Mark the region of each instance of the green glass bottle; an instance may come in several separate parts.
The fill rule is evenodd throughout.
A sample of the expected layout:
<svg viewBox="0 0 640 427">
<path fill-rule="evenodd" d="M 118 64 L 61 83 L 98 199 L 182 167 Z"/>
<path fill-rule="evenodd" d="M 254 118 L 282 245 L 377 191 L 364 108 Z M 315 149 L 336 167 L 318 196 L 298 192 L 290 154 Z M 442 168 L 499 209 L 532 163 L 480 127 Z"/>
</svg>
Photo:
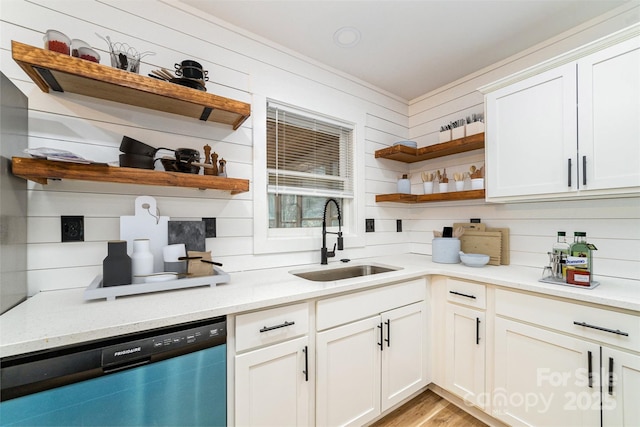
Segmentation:
<svg viewBox="0 0 640 427">
<path fill-rule="evenodd" d="M 574 241 L 571 245 L 569 251 L 569 255 L 571 258 L 569 264 L 579 269 L 587 270 L 588 272 L 593 273 L 592 268 L 592 250 L 586 239 L 586 232 L 574 232 Z"/>
</svg>

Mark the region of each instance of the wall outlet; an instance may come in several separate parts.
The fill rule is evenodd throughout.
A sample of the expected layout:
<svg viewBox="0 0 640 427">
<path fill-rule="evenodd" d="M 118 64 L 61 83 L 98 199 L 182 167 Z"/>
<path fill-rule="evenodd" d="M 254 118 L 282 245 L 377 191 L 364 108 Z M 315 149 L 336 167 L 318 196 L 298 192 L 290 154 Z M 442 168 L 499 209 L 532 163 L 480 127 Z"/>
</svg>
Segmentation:
<svg viewBox="0 0 640 427">
<path fill-rule="evenodd" d="M 470 223 L 481 223 L 481 219 L 479 218 L 471 218 L 470 221 Z"/>
<path fill-rule="evenodd" d="M 61 216 L 61 242 L 71 242 L 84 241 L 84 216 Z"/>
<path fill-rule="evenodd" d="M 375 230 L 375 223 L 374 219 L 366 219 L 365 222 L 365 231 L 368 232 L 374 232 Z"/>
<path fill-rule="evenodd" d="M 396 222 L 396 231 L 398 232 L 402 232 L 402 221 L 401 219 L 397 219 Z"/>
<path fill-rule="evenodd" d="M 202 218 L 205 224 L 205 238 L 215 238 L 216 236 L 216 218 Z"/>
</svg>

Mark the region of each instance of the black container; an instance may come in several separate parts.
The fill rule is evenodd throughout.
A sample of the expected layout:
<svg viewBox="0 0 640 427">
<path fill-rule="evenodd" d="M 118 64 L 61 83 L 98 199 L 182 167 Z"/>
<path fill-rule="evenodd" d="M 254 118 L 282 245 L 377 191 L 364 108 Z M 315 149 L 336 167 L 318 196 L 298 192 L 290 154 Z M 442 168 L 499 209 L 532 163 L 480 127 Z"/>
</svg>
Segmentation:
<svg viewBox="0 0 640 427">
<path fill-rule="evenodd" d="M 125 136 L 124 135 L 120 147 L 120 151 L 124 153 L 152 157 L 154 157 L 158 149 L 135 139 Z"/>
<path fill-rule="evenodd" d="M 127 242 L 123 240 L 117 241 L 108 241 L 108 255 L 103 261 L 103 276 L 102 287 L 125 285 L 131 284 L 132 280 L 132 274 L 131 259 L 127 253 Z"/>
<path fill-rule="evenodd" d="M 131 154 L 126 153 L 119 155 L 119 163 L 121 167 L 125 167 L 145 169 L 154 169 L 154 157 L 148 157 L 150 156 Z"/>
</svg>

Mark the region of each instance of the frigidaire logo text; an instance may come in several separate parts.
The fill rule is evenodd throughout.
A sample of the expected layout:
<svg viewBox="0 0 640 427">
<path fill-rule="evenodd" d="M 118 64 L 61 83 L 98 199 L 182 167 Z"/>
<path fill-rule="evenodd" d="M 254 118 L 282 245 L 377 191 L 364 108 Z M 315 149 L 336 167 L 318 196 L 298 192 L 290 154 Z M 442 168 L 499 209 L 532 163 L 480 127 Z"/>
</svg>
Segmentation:
<svg viewBox="0 0 640 427">
<path fill-rule="evenodd" d="M 121 356 L 130 354 L 134 353 L 139 352 L 141 351 L 141 347 L 133 347 L 135 348 L 125 349 L 127 350 L 116 351 L 114 354 L 114 356 Z"/>
</svg>

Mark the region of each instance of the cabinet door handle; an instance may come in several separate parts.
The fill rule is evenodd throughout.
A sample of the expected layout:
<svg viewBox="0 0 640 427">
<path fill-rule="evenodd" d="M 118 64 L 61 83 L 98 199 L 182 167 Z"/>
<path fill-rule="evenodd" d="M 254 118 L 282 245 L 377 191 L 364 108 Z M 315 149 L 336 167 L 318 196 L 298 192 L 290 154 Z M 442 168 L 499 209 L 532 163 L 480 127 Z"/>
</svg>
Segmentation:
<svg viewBox="0 0 640 427">
<path fill-rule="evenodd" d="M 589 388 L 593 388 L 593 374 L 592 367 L 593 369 L 592 362 L 592 352 L 588 350 L 588 386 Z"/>
<path fill-rule="evenodd" d="M 573 321 L 574 325 L 576 325 L 594 329 L 611 333 L 624 336 L 628 336 L 629 334 L 625 332 L 623 332 L 619 330 L 615 330 L 598 326 L 594 325 L 587 324 L 586 322 L 581 322 Z"/>
<path fill-rule="evenodd" d="M 570 157 L 568 160 L 568 187 L 572 187 L 572 161 Z"/>
<path fill-rule="evenodd" d="M 479 333 L 480 335 L 480 320 L 478 316 L 476 319 L 476 345 L 479 345 L 480 338 Z"/>
<path fill-rule="evenodd" d="M 383 351 L 384 347 L 383 346 L 384 341 L 383 332 L 383 324 L 382 322 L 377 326 L 380 332 L 380 342 L 377 344 L 380 346 L 380 350 Z"/>
<path fill-rule="evenodd" d="M 270 327 L 265 326 L 258 331 L 261 333 L 277 329 L 294 325 L 296 323 L 293 321 L 290 322 L 286 321 L 283 323 L 278 325 L 272 326 L 268 326 Z"/>
<path fill-rule="evenodd" d="M 609 368 L 608 377 L 608 393 L 609 395 L 613 395 L 613 387 L 614 375 L 613 371 L 614 367 L 614 360 L 610 356 L 609 361 L 609 365 L 608 370 Z"/>
<path fill-rule="evenodd" d="M 303 371 L 304 377 L 305 375 L 305 381 L 307 382 L 309 381 L 308 368 L 308 346 L 305 346 L 303 350 L 305 357 L 305 367 Z"/>
<path fill-rule="evenodd" d="M 390 347 L 390 319 L 387 319 L 385 322 L 385 323 L 387 327 L 387 337 L 384 341 L 387 343 L 387 347 Z"/>
<path fill-rule="evenodd" d="M 583 185 L 586 186 L 587 184 L 587 180 L 586 163 L 586 156 L 583 156 L 582 163 L 583 181 Z"/>
<path fill-rule="evenodd" d="M 448 291 L 452 294 L 456 295 L 461 296 L 472 299 L 476 299 L 476 296 L 462 293 L 455 291 Z"/>
</svg>

